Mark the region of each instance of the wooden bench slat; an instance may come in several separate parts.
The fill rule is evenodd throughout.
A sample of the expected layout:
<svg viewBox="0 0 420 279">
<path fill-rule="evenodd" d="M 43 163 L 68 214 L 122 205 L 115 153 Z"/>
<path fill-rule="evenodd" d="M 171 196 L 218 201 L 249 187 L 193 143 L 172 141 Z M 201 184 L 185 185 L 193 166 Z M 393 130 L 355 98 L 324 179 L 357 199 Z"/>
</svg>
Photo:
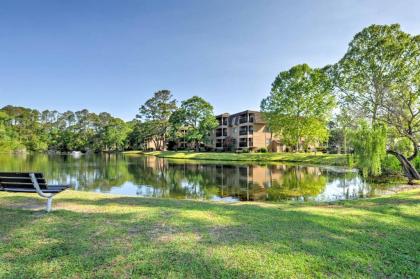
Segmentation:
<svg viewBox="0 0 420 279">
<path fill-rule="evenodd" d="M 0 172 L 0 177 L 29 177 L 30 172 Z M 34 173 L 36 178 L 43 178 L 43 174 L 41 173 Z"/>
<path fill-rule="evenodd" d="M 0 177 L 0 183 L 5 182 L 17 182 L 28 183 L 32 183 L 32 181 L 30 177 L 25 178 L 21 177 Z M 42 184 L 46 184 L 46 180 L 43 178 L 37 178 L 38 183 Z"/>
<path fill-rule="evenodd" d="M 6 188 L 6 187 L 21 188 L 34 188 L 33 184 L 31 183 L 0 183 L 1 187 Z M 39 184 L 40 188 L 42 189 L 46 189 L 48 188 L 46 184 Z"/>
</svg>

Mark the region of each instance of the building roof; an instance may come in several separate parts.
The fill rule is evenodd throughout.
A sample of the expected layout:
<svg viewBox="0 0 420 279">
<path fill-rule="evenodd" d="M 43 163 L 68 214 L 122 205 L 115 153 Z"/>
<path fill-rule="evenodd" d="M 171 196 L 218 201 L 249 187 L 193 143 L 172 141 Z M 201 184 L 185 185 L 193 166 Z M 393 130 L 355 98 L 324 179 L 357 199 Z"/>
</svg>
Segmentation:
<svg viewBox="0 0 420 279">
<path fill-rule="evenodd" d="M 260 111 L 247 110 L 232 114 L 226 113 L 220 114 L 216 116 L 216 118 L 227 117 L 228 117 L 228 125 L 231 126 L 233 125 L 235 121 L 233 120 L 237 117 L 243 114 L 250 113 L 254 114 L 254 123 L 266 123 L 264 120 Z M 237 124 L 238 123 L 234 124 L 237 125 Z"/>
</svg>

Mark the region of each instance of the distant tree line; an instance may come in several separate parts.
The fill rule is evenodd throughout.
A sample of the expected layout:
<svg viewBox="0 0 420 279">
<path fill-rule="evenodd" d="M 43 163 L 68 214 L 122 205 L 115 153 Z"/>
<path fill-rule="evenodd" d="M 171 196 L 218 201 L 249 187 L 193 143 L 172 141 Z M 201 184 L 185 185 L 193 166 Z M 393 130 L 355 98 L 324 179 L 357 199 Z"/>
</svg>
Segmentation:
<svg viewBox="0 0 420 279">
<path fill-rule="evenodd" d="M 75 150 L 84 151 L 111 151 L 122 150 L 127 147 L 127 137 L 132 131 L 131 122 L 127 123 L 120 119 L 116 118 L 105 112 L 98 114 L 90 112 L 86 109 L 74 112 L 68 111 L 61 113 L 57 111 L 46 110 L 42 111 L 21 107 L 7 106 L 0 109 L 0 150 L 5 151 L 44 151 L 48 150 L 63 151 L 71 151 Z"/>
<path fill-rule="evenodd" d="M 176 140 L 182 128 L 184 140 L 195 143 L 197 147 L 208 135 L 217 123 L 213 113 L 213 107 L 202 98 L 195 96 L 183 102 L 179 109 L 169 90 L 161 90 L 156 93 L 140 107 L 138 116 L 131 121 L 126 122 L 105 112 L 97 114 L 87 110 L 59 112 L 54 110 L 39 111 L 35 109 L 13 106 L 6 106 L 0 109 L 0 151 L 57 151 L 62 152 L 79 151 L 106 152 L 111 151 L 134 150 L 146 148 L 145 142 L 154 142 L 154 149 L 161 150 L 165 149 L 169 140 Z"/>
</svg>

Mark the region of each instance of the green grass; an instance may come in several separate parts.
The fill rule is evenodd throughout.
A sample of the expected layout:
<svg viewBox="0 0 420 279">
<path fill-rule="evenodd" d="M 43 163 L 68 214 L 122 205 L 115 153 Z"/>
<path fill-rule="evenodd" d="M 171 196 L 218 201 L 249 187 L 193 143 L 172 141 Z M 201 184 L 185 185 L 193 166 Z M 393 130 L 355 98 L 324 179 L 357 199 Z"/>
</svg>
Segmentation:
<svg viewBox="0 0 420 279">
<path fill-rule="evenodd" d="M 44 206 L 45 201 L 33 195 L 5 193 L 0 192 L 0 278 L 226 278 L 297 278 L 320 277 L 355 278 L 367 277 L 380 278 L 420 278 L 420 189 L 390 196 L 363 200 L 324 204 L 270 203 L 249 203 L 223 204 L 208 202 L 140 198 L 68 191 L 57 196 L 54 206 L 56 210 L 49 214 L 37 209 Z"/>
<path fill-rule="evenodd" d="M 313 153 L 232 153 L 222 152 L 218 153 L 214 152 L 203 152 L 205 153 L 187 152 L 161 151 L 147 152 L 133 151 L 123 152 L 126 154 L 137 154 L 152 155 L 164 158 L 181 159 L 207 160 L 228 161 L 244 161 L 271 162 L 275 161 L 280 162 L 295 162 L 309 164 L 318 164 L 327 165 L 346 166 L 347 164 L 347 160 L 345 155 L 335 154 L 327 154 L 317 153 L 316 155 Z"/>
</svg>

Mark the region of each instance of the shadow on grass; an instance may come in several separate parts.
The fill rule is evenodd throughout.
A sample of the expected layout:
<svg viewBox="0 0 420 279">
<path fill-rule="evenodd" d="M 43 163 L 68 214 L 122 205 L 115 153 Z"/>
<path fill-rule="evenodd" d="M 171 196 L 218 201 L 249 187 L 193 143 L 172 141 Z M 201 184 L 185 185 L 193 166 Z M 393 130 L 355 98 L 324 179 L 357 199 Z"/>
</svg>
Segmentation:
<svg viewBox="0 0 420 279">
<path fill-rule="evenodd" d="M 10 209 L 7 203 L 27 202 L 39 202 L 38 198 L 0 197 L 0 234 L 2 241 L 0 245 L 0 278 L 37 277 L 155 277 L 246 278 L 265 277 L 316 276 L 357 277 L 361 276 L 384 277 L 419 277 L 417 261 L 419 226 L 415 214 L 407 213 L 402 214 L 401 206 L 410 207 L 418 205 L 418 201 L 404 198 L 384 199 L 373 199 L 365 202 L 337 204 L 337 208 L 326 208 L 330 210 L 336 210 L 337 214 L 322 210 L 322 206 L 313 211 L 310 206 L 283 205 L 266 207 L 248 204 L 230 205 L 185 201 L 125 197 L 103 198 L 92 200 L 69 196 L 59 198 L 56 203 L 62 208 L 80 207 L 79 211 L 58 210 L 50 214 L 41 214 L 37 211 Z M 93 212 L 82 212 L 90 205 L 98 208 Z M 345 210 L 357 210 L 348 215 Z M 124 208 L 131 209 L 124 213 Z"/>
</svg>

